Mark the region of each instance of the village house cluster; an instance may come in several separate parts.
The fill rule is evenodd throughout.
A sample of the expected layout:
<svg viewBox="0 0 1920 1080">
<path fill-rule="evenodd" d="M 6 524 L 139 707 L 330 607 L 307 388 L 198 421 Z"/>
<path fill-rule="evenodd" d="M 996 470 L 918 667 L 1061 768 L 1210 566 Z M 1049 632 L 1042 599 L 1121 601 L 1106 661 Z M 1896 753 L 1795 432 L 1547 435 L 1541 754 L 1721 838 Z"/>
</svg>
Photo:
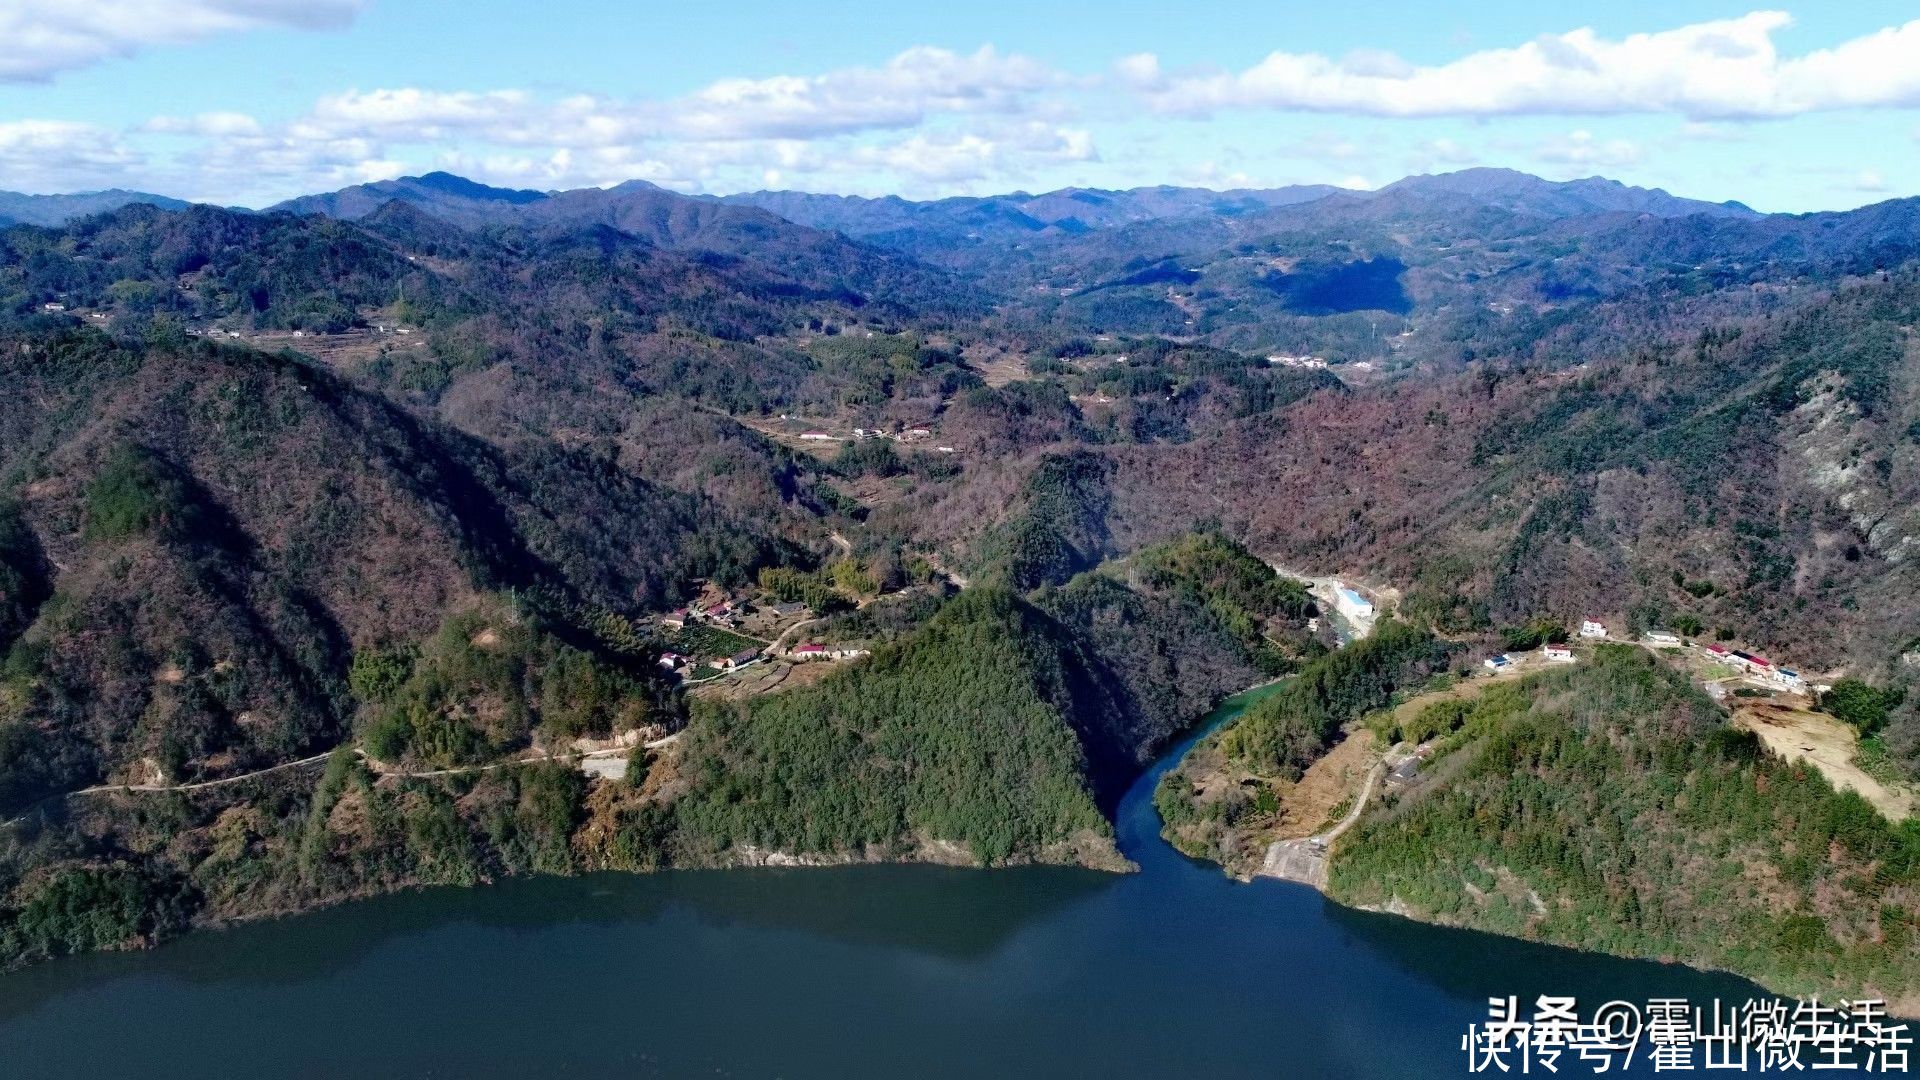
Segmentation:
<svg viewBox="0 0 1920 1080">
<path fill-rule="evenodd" d="M 1305 355 L 1274 354 L 1265 357 L 1270 364 L 1292 368 L 1313 369 L 1324 369 L 1328 367 L 1328 361 L 1320 357 Z"/>
<path fill-rule="evenodd" d="M 1645 631 L 1640 638 L 1642 644 L 1654 649 L 1684 649 L 1697 647 L 1709 658 L 1734 669 L 1754 679 L 1794 693 L 1822 692 L 1825 687 L 1810 685 L 1799 672 L 1778 665 L 1764 656 L 1718 644 L 1696 645 L 1672 630 L 1655 628 Z M 1604 623 L 1591 619 L 1583 619 L 1578 630 L 1578 638 L 1591 641 L 1607 640 L 1609 631 Z M 1567 645 L 1549 643 L 1543 650 L 1543 655 L 1548 662 L 1571 663 L 1577 658 Z M 1511 669 L 1519 663 L 1519 658 L 1502 653 L 1483 660 L 1483 666 L 1496 673 Z"/>
<path fill-rule="evenodd" d="M 800 440 L 812 442 L 831 442 L 862 441 L 874 439 L 887 439 L 905 444 L 931 439 L 934 433 L 931 422 L 907 424 L 897 424 L 878 428 L 854 427 L 850 435 L 841 435 L 819 428 L 811 428 L 802 432 L 797 436 Z M 941 445 L 933 448 L 940 453 L 954 453 L 956 448 L 946 445 Z M 781 420 L 790 421 L 796 419 L 789 414 L 783 414 Z"/>
<path fill-rule="evenodd" d="M 1736 649 L 1732 650 L 1716 644 L 1704 645 L 1704 651 L 1715 660 L 1731 665 L 1753 676 L 1770 681 L 1788 690 L 1799 691 L 1806 689 L 1805 681 L 1798 672 L 1774 664 L 1767 658 Z"/>
<path fill-rule="evenodd" d="M 708 627 L 724 633 L 712 645 L 735 649 L 742 640 L 753 644 L 727 656 L 698 656 L 672 649 L 662 652 L 657 661 L 662 668 L 701 683 L 761 662 L 783 659 L 796 663 L 820 660 L 851 660 L 869 655 L 868 649 L 841 644 L 830 645 L 810 642 L 783 650 L 780 642 L 813 614 L 806 604 L 764 598 L 754 601 L 709 593 L 702 601 L 660 616 L 657 624 L 672 639 L 687 642 L 700 640 L 681 633 L 692 628 Z"/>
<path fill-rule="evenodd" d="M 838 659 L 854 659 L 869 655 L 869 650 L 858 648 L 822 645 L 817 643 L 809 643 L 794 648 L 789 655 L 793 660 L 802 661 Z"/>
</svg>

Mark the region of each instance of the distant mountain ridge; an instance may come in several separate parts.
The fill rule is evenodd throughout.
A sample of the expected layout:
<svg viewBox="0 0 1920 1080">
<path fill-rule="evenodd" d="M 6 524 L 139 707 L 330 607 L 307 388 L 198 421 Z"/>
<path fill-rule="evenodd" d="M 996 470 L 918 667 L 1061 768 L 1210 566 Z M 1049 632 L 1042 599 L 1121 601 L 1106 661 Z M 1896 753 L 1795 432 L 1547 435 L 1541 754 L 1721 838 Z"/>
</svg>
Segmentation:
<svg viewBox="0 0 1920 1080">
<path fill-rule="evenodd" d="M 313 213 L 357 221 L 393 200 L 417 206 L 442 219 L 469 227 L 516 215 L 543 222 L 573 224 L 580 216 L 606 215 L 614 198 L 696 202 L 762 210 L 794 223 L 906 250 L 929 243 L 963 243 L 1030 235 L 1067 236 L 1151 221 L 1190 218 L 1234 218 L 1337 196 L 1349 199 L 1459 197 L 1523 214 L 1554 218 L 1623 212 L 1675 217 L 1697 214 L 1728 217 L 1765 217 L 1740 203 L 1690 199 L 1597 176 L 1556 182 L 1508 168 L 1472 168 L 1449 173 L 1412 175 L 1373 191 L 1319 184 L 1227 189 L 1158 185 L 1123 189 L 1066 188 L 1035 194 L 1024 191 L 919 201 L 894 196 L 870 197 L 786 190 L 686 196 L 639 179 L 611 187 L 550 190 L 496 187 L 441 170 L 298 196 L 267 207 L 261 212 Z M 112 189 L 46 196 L 0 191 L 0 222 L 51 226 L 137 202 L 178 210 L 190 202 L 149 192 Z"/>
<path fill-rule="evenodd" d="M 1312 201 L 1344 190 L 1330 185 L 1302 185 L 1263 190 L 1241 189 L 1223 191 L 1162 185 L 1121 190 L 1067 188 L 1035 195 L 1020 191 L 1002 195 L 951 198 L 921 202 L 890 196 L 874 198 L 788 191 L 762 191 L 704 198 L 729 204 L 757 206 L 802 224 L 834 229 L 861 238 L 927 228 L 951 232 L 953 240 L 977 239 L 999 232 L 1036 233 L 1051 229 L 1070 234 L 1153 219 L 1202 215 L 1233 216 L 1276 206 Z"/>
<path fill-rule="evenodd" d="M 1660 188 L 1641 188 L 1597 176 L 1561 182 L 1550 181 L 1516 170 L 1497 168 L 1472 168 L 1449 173 L 1413 175 L 1382 187 L 1377 194 L 1411 193 L 1421 195 L 1440 193 L 1462 195 L 1518 212 L 1551 217 L 1578 216 L 1599 213 L 1628 212 L 1663 217 L 1677 217 L 1698 214 L 1749 218 L 1765 216 L 1738 202 L 1717 203 L 1674 196 Z"/>
<path fill-rule="evenodd" d="M 394 201 L 417 205 L 444 216 L 450 213 L 484 213 L 487 208 L 501 205 L 522 206 L 549 198 L 549 193 L 531 190 L 494 187 L 441 171 L 419 176 L 355 185 L 332 192 L 301 196 L 267 207 L 265 212 L 316 213 L 347 220 L 359 219 Z"/>
<path fill-rule="evenodd" d="M 1551 218 L 1627 212 L 1674 218 L 1696 214 L 1741 217 L 1763 217 L 1739 203 L 1715 203 L 1678 197 L 1659 189 L 1638 188 L 1597 176 L 1558 183 L 1513 170 L 1484 168 L 1409 177 L 1372 192 L 1327 185 L 1298 185 L 1269 189 L 1218 190 L 1166 185 L 1119 190 L 1069 188 L 1035 195 L 1024 193 L 915 202 L 894 196 L 870 198 L 768 190 L 702 199 L 764 208 L 792 221 L 919 254 L 937 248 L 1034 237 L 1069 236 L 1151 222 L 1187 219 L 1235 219 L 1335 198 L 1356 202 L 1462 198 L 1515 213 Z"/>
<path fill-rule="evenodd" d="M 171 210 L 184 209 L 192 204 L 186 201 L 152 193 L 117 189 L 46 195 L 33 195 L 0 190 L 0 224 L 28 224 L 49 227 L 58 227 L 73 219 L 113 210 L 131 204 L 147 204 Z"/>
</svg>

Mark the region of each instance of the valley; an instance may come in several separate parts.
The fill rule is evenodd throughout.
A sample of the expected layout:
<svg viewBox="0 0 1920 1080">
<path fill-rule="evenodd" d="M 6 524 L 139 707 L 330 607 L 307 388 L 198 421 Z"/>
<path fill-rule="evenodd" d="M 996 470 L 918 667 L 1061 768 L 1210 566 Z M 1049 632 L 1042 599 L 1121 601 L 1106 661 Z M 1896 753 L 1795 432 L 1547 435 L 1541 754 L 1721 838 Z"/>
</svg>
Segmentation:
<svg viewBox="0 0 1920 1080">
<path fill-rule="evenodd" d="M 782 194 L 699 199 L 643 184 L 554 192 L 493 188 L 442 173 L 356 186 L 256 212 L 131 200 L 0 230 L 0 569 L 0 958 L 12 966 L 428 886 L 550 875 L 894 862 L 1129 870 L 1139 860 L 1118 831 L 1143 774 L 1172 844 L 1234 873 L 1306 880 L 1341 903 L 1571 946 L 1736 971 L 1788 992 L 1864 989 L 1915 1002 L 1913 780 L 1920 772 L 1911 540 L 1920 490 L 1920 233 L 1910 200 L 1817 216 L 1772 215 L 1615 184 L 1473 169 L 1358 192 L 1153 189 L 901 204 Z M 1811 697 L 1712 672 L 1743 643 L 1791 657 Z M 1588 618 L 1627 642 L 1658 630 L 1695 643 L 1676 658 L 1580 639 L 1568 666 L 1539 659 Z M 1160 758 L 1224 697 L 1267 682 L 1277 687 L 1171 762 Z M 1526 654 L 1511 673 L 1479 674 L 1486 658 Z"/>
</svg>

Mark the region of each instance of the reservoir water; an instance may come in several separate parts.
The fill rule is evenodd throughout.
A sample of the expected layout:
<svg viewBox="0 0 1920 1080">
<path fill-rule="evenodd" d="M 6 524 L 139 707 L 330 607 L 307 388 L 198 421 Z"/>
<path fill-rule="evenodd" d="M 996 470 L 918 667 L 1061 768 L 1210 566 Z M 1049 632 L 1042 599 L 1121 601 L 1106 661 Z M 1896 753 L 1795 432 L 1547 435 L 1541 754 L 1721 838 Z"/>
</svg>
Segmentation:
<svg viewBox="0 0 1920 1080">
<path fill-rule="evenodd" d="M 1601 957 L 1344 909 L 1301 886 L 1264 880 L 1242 885 L 1164 845 L 1150 798 L 1155 781 L 1192 739 L 1175 747 L 1128 791 L 1116 811 L 1120 843 L 1141 869 L 1127 876 L 1053 867 L 986 871 L 909 866 L 695 872 L 519 880 L 484 889 L 432 889 L 185 939 L 146 953 L 76 957 L 0 977 L 0 1080 L 49 1077 L 446 1078 L 625 1077 L 860 1078 L 1417 1077 L 1463 1075 L 1462 1032 L 1485 1015 L 1490 995 L 1576 994 L 1585 1012 L 1606 999 L 1745 999 L 1758 993 L 1748 982 L 1682 968 Z M 1209 717 L 1215 724 L 1247 703 L 1242 694 Z"/>
</svg>

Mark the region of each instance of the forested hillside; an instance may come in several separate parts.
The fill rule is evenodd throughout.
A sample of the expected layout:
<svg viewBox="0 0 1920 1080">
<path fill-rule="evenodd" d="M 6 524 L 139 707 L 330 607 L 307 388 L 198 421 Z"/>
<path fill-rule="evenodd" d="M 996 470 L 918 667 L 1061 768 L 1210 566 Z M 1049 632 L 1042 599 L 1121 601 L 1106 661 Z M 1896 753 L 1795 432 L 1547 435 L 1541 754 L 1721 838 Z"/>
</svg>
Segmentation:
<svg viewBox="0 0 1920 1080">
<path fill-rule="evenodd" d="M 1390 797 L 1338 845 L 1331 862 L 1331 894 L 1345 903 L 1387 908 L 1422 918 L 1625 955 L 1654 957 L 1740 971 L 1784 993 L 1883 997 L 1909 1010 L 1920 997 L 1920 950 L 1915 949 L 1915 881 L 1920 879 L 1920 837 L 1911 824 L 1895 829 L 1857 794 L 1835 792 L 1817 771 L 1770 757 L 1752 734 L 1731 728 L 1724 713 L 1660 660 L 1631 647 L 1605 646 L 1591 663 L 1487 689 L 1466 709 L 1428 767 L 1439 778 L 1403 798 Z"/>
<path fill-rule="evenodd" d="M 1180 765 L 1163 776 L 1154 796 L 1168 840 L 1190 855 L 1215 860 L 1240 873 L 1258 865 L 1264 854 L 1256 838 L 1280 809 L 1278 794 L 1294 783 L 1344 735 L 1343 729 L 1436 677 L 1443 678 L 1455 648 L 1424 630 L 1388 620 L 1366 638 L 1313 660 L 1281 688 L 1259 701 L 1192 750 Z"/>
<path fill-rule="evenodd" d="M 606 614 L 584 625 L 551 601 L 482 594 L 422 638 L 358 648 L 335 678 L 342 728 L 322 733 L 341 742 L 321 767 L 269 772 L 232 783 L 163 793 L 101 792 L 47 804 L 9 830 L 0 869 L 0 963 L 151 940 L 185 928 L 286 911 L 421 883 L 471 884 L 508 874 L 904 858 L 996 865 L 1037 860 L 1122 868 L 1105 815 L 1120 787 L 1159 745 L 1223 695 L 1259 677 L 1246 644 L 1189 597 L 1130 589 L 1111 576 L 1089 576 L 1031 602 L 993 586 L 965 590 L 895 644 L 813 686 L 737 703 L 685 702 L 650 664 L 605 636 Z M 673 729 L 680 735 L 654 751 L 635 750 L 626 779 L 592 783 L 570 762 L 506 762 L 524 747 Z M 184 670 L 173 692 L 218 706 L 236 668 Z M 7 729 L 15 751 L 47 722 L 16 714 Z M 15 756 L 5 774 L 17 783 L 41 776 Z"/>
<path fill-rule="evenodd" d="M 46 795 L 114 777 L 167 782 L 218 777 L 330 748 L 345 736 L 351 712 L 345 677 L 354 652 L 417 641 L 490 589 L 538 590 L 615 613 L 654 611 L 682 596 L 696 577 L 742 580 L 778 550 L 778 540 L 707 505 L 554 445 L 503 452 L 411 415 L 294 359 L 209 343 L 136 346 L 85 330 L 7 339 L 0 351 L 0 378 L 16 391 L 0 408 L 0 472 L 10 494 L 0 557 L 11 582 L 0 642 L 9 648 L 0 714 L 0 814 L 10 816 Z"/>
<path fill-rule="evenodd" d="M 967 591 L 944 607 L 921 633 L 810 689 L 778 694 L 745 706 L 697 711 L 688 732 L 684 764 L 692 789 L 675 803 L 676 818 L 694 841 L 711 844 L 717 853 L 741 848 L 827 855 L 898 854 L 950 844 L 979 862 L 1003 862 L 1013 857 L 1065 859 L 1067 851 L 1104 843 L 1107 827 L 1092 799 L 1087 754 L 1075 736 L 1075 720 L 1115 706 L 1080 657 L 1054 639 L 1035 612 L 1010 593 L 983 588 Z"/>
<path fill-rule="evenodd" d="M 1115 863 L 1105 814 L 1145 762 L 1227 693 L 1279 676 L 1294 680 L 1202 747 L 1159 800 L 1183 845 L 1244 866 L 1249 828 L 1359 719 L 1446 668 L 1591 616 L 1624 635 L 1658 627 L 1764 650 L 1879 706 L 1863 747 L 1889 784 L 1920 774 L 1920 584 L 1912 555 L 1920 493 L 1920 203 L 1788 218 L 1594 180 L 1566 184 L 1478 171 L 1353 192 L 1069 191 L 930 203 L 788 195 L 699 200 L 640 183 L 559 193 L 492 188 L 443 174 L 361 185 L 259 214 L 117 194 L 38 208 L 0 239 L 0 936 L 9 959 L 112 944 L 414 884 L 588 869 L 888 858 Z M 1781 864 L 1779 894 L 1825 922 L 1740 929 L 1794 934 L 1780 978 L 1808 978 L 1818 950 L 1859 959 L 1903 994 L 1904 960 L 1871 952 L 1913 909 L 1898 880 L 1842 915 L 1821 907 L 1863 867 L 1893 866 L 1884 835 L 1861 833 L 1825 866 Z M 1612 735 L 1633 762 L 1658 749 L 1679 788 L 1722 774 L 1798 792 L 1794 771 L 1715 736 L 1682 753 L 1660 741 L 1676 697 L 1623 689 Z M 1344 649 L 1303 588 L 1270 567 L 1370 584 L 1396 616 Z M 1618 805 L 1671 817 L 1673 859 L 1695 842 L 1725 861 L 1745 849 L 1645 791 L 1622 789 Z M 1500 748 L 1573 788 L 1593 779 L 1487 719 L 1456 762 Z M 1468 919 L 1448 887 L 1389 860 L 1367 872 L 1438 917 Z M 1608 947 L 1676 955 L 1708 929 L 1668 911 Z M 1527 690 L 1528 732 L 1601 722 Z M 1520 832 L 1458 829 L 1453 851 L 1501 849 Z M 1729 814 L 1756 812 L 1728 787 L 1705 793 Z M 1583 678 L 1635 682 L 1617 657 Z M 1807 820 L 1847 804 L 1798 793 Z M 1599 836 L 1581 873 L 1619 856 Z M 1365 896 L 1358 869 L 1336 888 Z"/>
</svg>

